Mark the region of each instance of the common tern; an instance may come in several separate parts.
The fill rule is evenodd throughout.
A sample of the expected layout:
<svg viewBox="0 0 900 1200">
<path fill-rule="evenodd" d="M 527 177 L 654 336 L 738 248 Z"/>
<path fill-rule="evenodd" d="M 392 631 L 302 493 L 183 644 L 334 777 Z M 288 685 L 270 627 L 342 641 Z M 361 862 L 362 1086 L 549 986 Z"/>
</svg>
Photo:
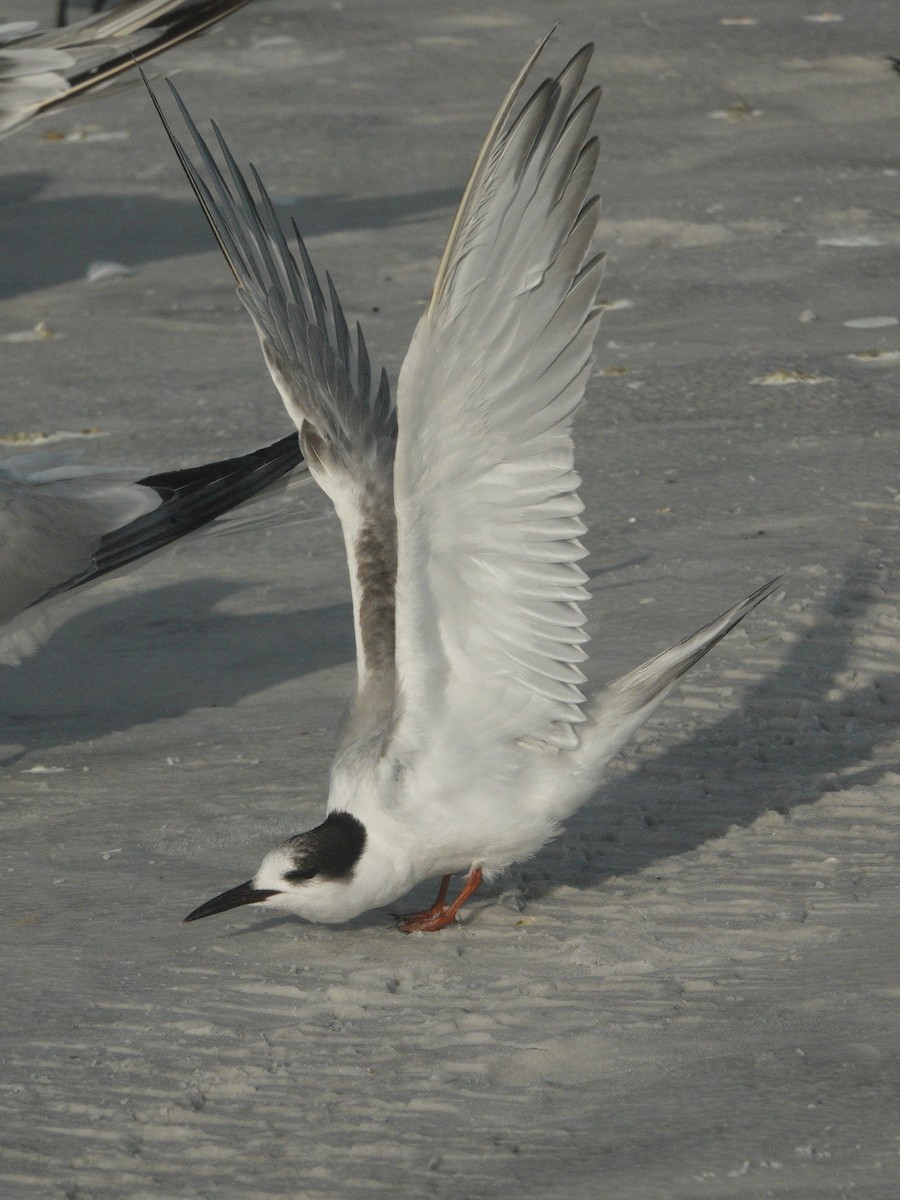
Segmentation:
<svg viewBox="0 0 900 1200">
<path fill-rule="evenodd" d="M 297 426 L 311 474 L 334 503 L 346 543 L 356 633 L 357 687 L 331 771 L 325 821 L 269 851 L 254 877 L 196 908 L 187 922 L 246 905 L 295 913 L 314 922 L 338 923 L 395 901 L 423 879 L 443 876 L 436 904 L 399 922 L 404 932 L 437 930 L 449 924 L 483 880 L 538 851 L 597 789 L 607 762 L 671 691 L 678 679 L 779 585 L 773 579 L 713 621 L 586 700 L 583 691 L 585 574 L 577 564 L 585 555 L 570 424 L 591 370 L 602 256 L 591 251 L 599 200 L 588 194 L 598 154 L 591 127 L 600 92 L 582 86 L 593 48 L 585 45 L 515 111 L 545 38 L 515 80 L 480 150 L 453 222 L 430 299 L 403 364 L 394 405 L 384 376 L 374 382 L 360 331 L 353 342 L 330 277 L 322 288 L 298 233 L 298 255 L 292 254 L 258 174 L 255 199 L 215 125 L 226 168 L 222 171 L 172 87 L 199 156 L 199 166 L 165 126 L 237 281 L 275 385 Z M 453 902 L 447 900 L 450 876 L 462 872 L 466 880 Z"/>
<path fill-rule="evenodd" d="M 125 71 L 198 34 L 246 4 L 249 0 L 141 0 L 122 0 L 107 11 L 92 16 L 69 25 L 63 25 L 67 6 L 60 4 L 57 18 L 59 27 L 41 31 L 33 21 L 0 23 L 0 137 L 40 114 L 79 97 L 88 90 L 104 86 Z"/>
<path fill-rule="evenodd" d="M 196 467 L 168 471 L 135 479 L 124 472 L 78 465 L 43 450 L 0 461 L 0 637 L 5 657 L 14 661 L 35 648 L 29 632 L 37 609 L 54 597 L 117 570 L 208 524 L 218 517 L 275 486 L 303 462 L 296 432 L 256 451 Z"/>
</svg>

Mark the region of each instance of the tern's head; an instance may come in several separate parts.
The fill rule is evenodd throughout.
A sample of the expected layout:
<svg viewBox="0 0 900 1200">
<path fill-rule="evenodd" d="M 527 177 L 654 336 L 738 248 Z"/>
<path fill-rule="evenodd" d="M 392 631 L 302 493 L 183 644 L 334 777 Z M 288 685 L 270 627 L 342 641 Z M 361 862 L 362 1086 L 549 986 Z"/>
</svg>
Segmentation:
<svg viewBox="0 0 900 1200">
<path fill-rule="evenodd" d="M 336 922 L 348 919 L 369 905 L 356 903 L 353 885 L 356 869 L 366 845 L 366 829 L 358 819 L 346 812 L 330 812 L 323 823 L 310 831 L 292 837 L 267 855 L 253 878 L 215 897 L 190 913 L 184 920 L 189 922 L 244 905 L 255 904 L 294 912 L 313 921 Z"/>
</svg>

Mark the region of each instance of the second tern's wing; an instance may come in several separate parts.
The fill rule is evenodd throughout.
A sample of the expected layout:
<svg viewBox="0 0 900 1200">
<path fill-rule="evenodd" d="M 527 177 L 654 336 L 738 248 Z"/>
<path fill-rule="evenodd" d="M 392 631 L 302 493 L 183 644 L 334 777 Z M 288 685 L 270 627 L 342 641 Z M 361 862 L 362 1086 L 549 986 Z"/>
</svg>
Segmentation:
<svg viewBox="0 0 900 1200">
<path fill-rule="evenodd" d="M 297 435 L 291 433 L 266 446 L 248 453 L 194 467 L 177 469 L 147 476 L 135 482 L 134 488 L 155 493 L 157 500 L 151 511 L 143 513 L 103 534 L 99 540 L 89 562 L 82 571 L 60 581 L 42 599 L 94 581 L 205 527 L 218 518 L 251 500 L 261 497 L 288 475 L 304 466 Z"/>
<path fill-rule="evenodd" d="M 200 33 L 246 4 L 249 0 L 194 0 L 193 4 L 178 0 L 122 0 L 107 11 L 63 27 L 32 33 L 15 24 L 0 25 L 0 138 L 36 116 L 102 86 L 140 62 L 145 61 Z"/>
<path fill-rule="evenodd" d="M 174 88 L 172 88 L 200 160 L 197 166 L 173 134 L 158 104 L 157 108 L 184 169 L 237 282 L 239 296 L 254 322 L 266 363 L 288 411 L 298 428 L 310 472 L 333 502 L 342 527 L 349 565 L 357 648 L 358 695 L 355 716 L 368 724 L 382 721 L 393 700 L 394 661 L 394 594 L 396 547 L 392 478 L 396 433 L 396 413 L 385 371 L 373 376 L 361 328 L 352 336 L 330 276 L 322 288 L 296 226 L 297 256 L 289 246 L 265 188 L 252 166 L 257 195 L 253 194 L 217 128 L 213 126 L 226 167 L 220 168 Z"/>
<path fill-rule="evenodd" d="M 9 641 L 11 621 L 20 629 L 31 628 L 35 606 L 144 558 L 266 492 L 303 465 L 297 435 L 293 433 L 253 452 L 191 468 L 173 470 L 136 479 L 127 471 L 82 466 L 39 452 L 0 463 L 0 627 L 0 641 Z"/>
<path fill-rule="evenodd" d="M 159 506 L 161 500 L 155 492 L 115 474 L 53 461 L 42 455 L 22 456 L 0 464 L 0 624 L 4 624 L 54 592 L 74 584 L 89 571 L 102 538 L 117 528 L 146 516 Z"/>
<path fill-rule="evenodd" d="M 589 134 L 600 90 L 580 91 L 593 47 L 584 46 L 557 77 L 542 82 L 516 115 L 512 115 L 539 47 L 510 90 L 475 163 L 441 261 L 429 306 L 418 324 L 400 378 L 398 393 L 399 435 L 395 479 L 398 536 L 397 663 L 402 713 L 393 745 L 401 762 L 430 749 L 445 761 L 477 761 L 479 751 L 521 740 L 549 748 L 574 746 L 582 709 L 583 585 L 579 479 L 573 468 L 572 416 L 585 390 L 599 314 L 596 298 L 603 256 L 590 254 L 598 213 L 598 197 L 587 198 L 597 157 L 596 140 Z"/>
</svg>

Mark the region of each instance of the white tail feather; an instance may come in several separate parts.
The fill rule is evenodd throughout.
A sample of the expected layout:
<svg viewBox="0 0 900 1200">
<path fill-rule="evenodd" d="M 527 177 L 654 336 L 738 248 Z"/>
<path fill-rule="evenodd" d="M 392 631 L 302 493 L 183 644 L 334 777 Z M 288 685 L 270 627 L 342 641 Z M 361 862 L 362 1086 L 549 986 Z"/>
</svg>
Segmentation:
<svg viewBox="0 0 900 1200">
<path fill-rule="evenodd" d="M 649 717 L 670 693 L 680 678 L 780 585 L 782 576 L 768 582 L 716 619 L 613 682 L 593 701 L 588 710 L 588 723 L 579 730 L 581 744 L 571 758 L 577 773 L 597 777 L 616 752 Z"/>
</svg>

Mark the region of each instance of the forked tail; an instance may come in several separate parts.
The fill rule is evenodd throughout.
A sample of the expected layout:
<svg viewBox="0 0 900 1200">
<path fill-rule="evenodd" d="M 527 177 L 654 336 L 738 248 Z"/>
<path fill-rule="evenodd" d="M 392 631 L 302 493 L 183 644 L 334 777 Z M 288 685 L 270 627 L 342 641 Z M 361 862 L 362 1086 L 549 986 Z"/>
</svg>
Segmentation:
<svg viewBox="0 0 900 1200">
<path fill-rule="evenodd" d="M 673 689 L 678 680 L 780 585 L 782 576 L 769 581 L 719 617 L 610 684 L 594 701 L 589 709 L 587 724 L 582 728 L 579 748 L 573 752 L 573 765 L 579 773 L 597 777 L 613 755 L 649 717 Z"/>
</svg>

